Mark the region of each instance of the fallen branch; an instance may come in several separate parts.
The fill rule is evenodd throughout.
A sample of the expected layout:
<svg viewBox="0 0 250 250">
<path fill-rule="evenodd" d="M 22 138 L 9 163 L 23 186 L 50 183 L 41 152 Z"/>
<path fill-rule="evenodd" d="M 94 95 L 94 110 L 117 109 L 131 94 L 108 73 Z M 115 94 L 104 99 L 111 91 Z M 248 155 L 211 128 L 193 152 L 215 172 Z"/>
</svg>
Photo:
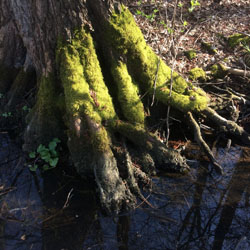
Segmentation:
<svg viewBox="0 0 250 250">
<path fill-rule="evenodd" d="M 198 124 L 195 120 L 191 112 L 189 112 L 187 113 L 189 120 L 189 121 L 193 128 L 195 139 L 198 144 L 204 151 L 209 158 L 213 164 L 215 168 L 215 169 L 218 173 L 223 174 L 223 170 L 222 168 L 216 160 L 211 150 L 205 141 L 202 137 L 199 125 Z"/>
<path fill-rule="evenodd" d="M 250 71 L 249 71 L 238 69 L 233 68 L 223 65 L 230 75 L 231 74 L 245 77 L 250 77 Z"/>
<path fill-rule="evenodd" d="M 240 126 L 233 121 L 228 120 L 219 115 L 216 111 L 208 107 L 206 109 L 201 112 L 205 115 L 205 116 L 213 121 L 220 127 L 224 129 L 224 132 L 227 132 L 239 138 L 244 143 L 249 145 L 250 143 L 250 135 Z"/>
</svg>

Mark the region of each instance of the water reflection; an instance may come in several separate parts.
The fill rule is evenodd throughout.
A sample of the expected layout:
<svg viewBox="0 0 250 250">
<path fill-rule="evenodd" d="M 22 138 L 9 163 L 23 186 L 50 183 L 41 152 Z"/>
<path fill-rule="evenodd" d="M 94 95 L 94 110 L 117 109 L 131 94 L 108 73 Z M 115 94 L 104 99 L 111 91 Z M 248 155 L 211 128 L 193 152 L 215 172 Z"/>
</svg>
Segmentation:
<svg viewBox="0 0 250 250">
<path fill-rule="evenodd" d="M 235 147 L 228 152 L 222 149 L 218 149 L 217 158 L 225 171 L 225 176 L 219 176 L 204 163 L 194 163 L 191 175 L 178 178 L 166 177 L 154 178 L 154 188 L 151 194 L 144 194 L 155 209 L 153 209 L 146 204 L 138 204 L 138 208 L 132 212 L 111 218 L 102 216 L 96 203 L 94 193 L 88 190 L 83 182 L 75 177 L 55 172 L 44 174 L 42 179 L 40 173 L 33 174 L 25 167 L 22 153 L 10 140 L 7 134 L 0 134 L 0 206 L 0 249 L 12 250 L 41 249 L 51 250 L 106 249 L 117 249 L 121 250 L 132 249 L 171 249 L 238 249 L 250 249 L 250 216 L 249 205 L 250 183 L 249 177 L 250 171 L 250 149 Z"/>
</svg>

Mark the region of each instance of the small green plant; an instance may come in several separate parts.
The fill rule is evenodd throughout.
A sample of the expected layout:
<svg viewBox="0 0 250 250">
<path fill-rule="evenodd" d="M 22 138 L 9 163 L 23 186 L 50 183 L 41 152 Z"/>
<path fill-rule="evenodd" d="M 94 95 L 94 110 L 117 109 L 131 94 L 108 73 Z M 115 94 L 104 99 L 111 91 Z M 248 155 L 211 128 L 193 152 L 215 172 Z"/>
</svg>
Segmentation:
<svg viewBox="0 0 250 250">
<path fill-rule="evenodd" d="M 4 96 L 4 94 L 2 93 L 0 93 L 0 98 L 1 100 Z"/>
<path fill-rule="evenodd" d="M 167 30 L 169 34 L 173 34 L 174 32 L 174 30 L 172 28 L 168 27 Z"/>
<path fill-rule="evenodd" d="M 143 11 L 137 10 L 136 11 L 136 15 L 139 15 L 144 16 L 145 15 Z"/>
<path fill-rule="evenodd" d="M 28 111 L 28 113 L 31 109 L 26 105 L 22 107 L 23 112 L 24 111 Z"/>
<path fill-rule="evenodd" d="M 179 2 L 178 5 L 178 7 L 182 8 L 183 7 L 183 3 L 181 2 Z"/>
<path fill-rule="evenodd" d="M 164 28 L 167 28 L 167 26 L 165 22 L 165 21 L 162 20 L 158 23 L 162 25 L 163 25 Z"/>
<path fill-rule="evenodd" d="M 188 9 L 190 13 L 194 11 L 194 9 L 198 6 L 200 6 L 200 2 L 199 4 L 198 0 L 191 0 L 190 2 L 190 6 L 191 5 L 189 9 Z"/>
<path fill-rule="evenodd" d="M 56 167 L 59 160 L 59 158 L 57 150 L 57 144 L 61 142 L 58 138 L 54 138 L 48 145 L 48 147 L 44 146 L 45 145 L 40 144 L 37 149 L 36 152 L 31 152 L 29 153 L 29 157 L 30 159 L 34 159 L 34 161 L 32 165 L 28 165 L 30 171 L 35 171 L 37 170 L 39 166 L 38 163 L 41 163 L 42 169 L 44 171 L 46 171 L 52 169 Z"/>
<path fill-rule="evenodd" d="M 183 21 L 183 25 L 184 27 L 188 25 L 188 22 L 187 21 Z"/>
<path fill-rule="evenodd" d="M 138 15 L 140 15 L 147 18 L 150 22 L 154 21 L 156 16 L 156 13 L 160 11 L 158 9 L 154 9 L 152 13 L 148 15 L 143 12 L 144 11 L 137 10 L 136 13 Z"/>
<path fill-rule="evenodd" d="M 243 42 L 241 43 L 243 48 L 244 48 L 247 53 L 250 53 L 250 46 L 245 42 Z"/>
<path fill-rule="evenodd" d="M 11 117 L 12 115 L 12 113 L 10 112 L 4 112 L 4 114 L 3 112 L 1 116 L 7 118 L 7 117 Z"/>
</svg>

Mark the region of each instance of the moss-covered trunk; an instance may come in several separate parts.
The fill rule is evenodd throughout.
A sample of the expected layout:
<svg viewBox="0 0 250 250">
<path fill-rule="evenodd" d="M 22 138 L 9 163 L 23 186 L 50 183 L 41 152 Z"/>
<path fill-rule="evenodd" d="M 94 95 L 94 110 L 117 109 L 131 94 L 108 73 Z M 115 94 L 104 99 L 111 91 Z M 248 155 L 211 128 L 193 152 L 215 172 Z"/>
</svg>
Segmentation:
<svg viewBox="0 0 250 250">
<path fill-rule="evenodd" d="M 37 79 L 37 93 L 34 105 L 26 120 L 27 124 L 24 135 L 24 149 L 28 151 L 34 149 L 41 143 L 48 143 L 52 138 L 57 137 L 66 142 L 73 162 L 79 174 L 83 177 L 90 173 L 94 176 L 100 196 L 101 202 L 108 211 L 118 210 L 122 208 L 133 207 L 136 203 L 136 197 L 144 200 L 139 187 L 150 184 L 150 175 L 155 172 L 156 166 L 172 171 L 185 172 L 189 169 L 184 158 L 176 151 L 169 148 L 154 135 L 148 131 L 147 127 L 150 117 L 145 115 L 146 104 L 142 101 L 142 96 L 153 96 L 165 105 L 169 105 L 184 113 L 189 111 L 198 113 L 207 110 L 209 99 L 202 90 L 185 81 L 181 76 L 171 70 L 152 50 L 146 43 L 140 30 L 136 25 L 132 15 L 126 7 L 112 1 L 94 0 L 82 1 L 58 0 L 48 1 L 14 0 L 10 2 L 3 0 L 4 4 L 0 9 L 0 14 L 9 16 L 0 20 L 0 88 L 15 100 L 18 96 L 17 91 L 26 92 L 29 73 L 26 69 L 35 68 Z M 15 46 L 19 53 L 15 54 L 7 53 L 7 47 L 15 41 L 20 41 Z M 7 32 L 10 27 L 15 31 L 10 36 Z M 173 90 L 170 97 L 170 89 L 171 79 L 173 84 Z M 8 106 L 12 106 L 17 102 L 12 100 Z M 15 56 L 20 54 L 20 58 Z"/>
</svg>

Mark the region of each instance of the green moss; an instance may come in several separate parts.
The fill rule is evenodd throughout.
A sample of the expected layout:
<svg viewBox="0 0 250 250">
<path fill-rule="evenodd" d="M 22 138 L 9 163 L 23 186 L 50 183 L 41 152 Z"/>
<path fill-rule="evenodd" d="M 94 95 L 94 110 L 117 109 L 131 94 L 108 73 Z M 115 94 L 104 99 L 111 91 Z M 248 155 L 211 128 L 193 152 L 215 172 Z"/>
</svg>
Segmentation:
<svg viewBox="0 0 250 250">
<path fill-rule="evenodd" d="M 194 59 L 197 55 L 195 50 L 187 50 L 189 51 L 185 51 L 184 53 L 186 57 L 190 60 Z"/>
<path fill-rule="evenodd" d="M 80 57 L 80 61 L 83 66 L 84 74 L 85 79 L 89 86 L 90 92 L 91 97 L 95 103 L 97 111 L 103 120 L 108 120 L 117 118 L 116 116 L 112 100 L 110 96 L 107 88 L 104 82 L 102 73 L 96 53 L 94 46 L 93 40 L 90 33 L 83 31 L 85 30 L 81 30 L 76 33 L 75 39 L 73 40 L 73 44 L 78 52 Z"/>
<path fill-rule="evenodd" d="M 188 112 L 186 111 L 194 110 L 199 111 L 205 109 L 209 100 L 205 93 L 200 89 L 198 89 L 188 90 L 188 95 L 180 94 L 177 93 L 173 91 L 170 98 L 170 92 L 168 88 L 167 87 L 163 87 L 161 88 L 157 88 L 156 92 L 158 100 L 159 100 L 165 104 L 168 105 L 170 104 L 171 106 L 176 107 L 183 112 Z"/>
<path fill-rule="evenodd" d="M 117 120 L 114 128 L 120 133 L 123 135 L 128 138 L 137 145 L 141 147 L 147 148 L 147 150 L 152 150 L 153 146 L 153 142 L 150 139 L 149 133 L 145 130 L 144 126 L 140 124 L 136 124 L 136 125 L 118 120 Z"/>
<path fill-rule="evenodd" d="M 227 69 L 221 64 L 214 64 L 211 68 L 211 72 L 214 78 L 219 78 L 223 79 L 227 74 Z"/>
<path fill-rule="evenodd" d="M 55 82 L 56 80 L 53 74 L 50 74 L 46 77 L 42 76 L 38 79 L 38 83 L 39 89 L 37 95 L 37 100 L 35 105 L 26 117 L 26 121 L 28 124 L 27 129 L 24 136 L 25 140 L 25 144 L 24 148 L 34 150 L 40 143 L 45 144 L 49 143 L 53 137 L 61 137 L 62 133 L 61 113 L 58 109 L 57 104 L 57 91 L 55 88 Z"/>
<path fill-rule="evenodd" d="M 138 88 L 133 82 L 128 72 L 126 64 L 122 63 L 118 63 L 112 67 L 112 74 L 117 85 L 118 91 L 118 100 L 120 104 L 123 114 L 127 120 L 133 123 L 139 123 L 144 124 L 144 108 L 142 103 L 138 94 Z"/>
<path fill-rule="evenodd" d="M 54 77 L 51 73 L 48 77 L 42 76 L 38 81 L 39 86 L 39 90 L 37 95 L 36 112 L 38 112 L 40 114 L 45 114 L 49 117 L 48 118 L 51 116 L 54 116 L 54 112 L 56 103 L 55 92 L 55 87 L 54 89 L 55 83 L 54 85 L 55 79 Z"/>
<path fill-rule="evenodd" d="M 91 134 L 91 142 L 92 146 L 96 153 L 97 152 L 102 152 L 109 151 L 110 149 L 110 142 L 111 144 L 110 138 L 108 134 L 106 129 L 104 127 L 100 127 L 96 132 Z"/>
<path fill-rule="evenodd" d="M 166 65 L 152 50 L 146 43 L 142 34 L 135 22 L 131 13 L 123 6 L 120 13 L 113 13 L 110 19 L 110 22 L 106 24 L 105 35 L 106 33 L 107 44 L 112 44 L 112 48 L 116 51 L 115 54 L 122 54 L 127 60 L 127 67 L 129 73 L 143 91 L 150 93 L 152 95 L 154 91 L 154 85 L 156 76 L 157 74 L 156 88 L 158 89 L 168 87 L 170 86 L 171 76 L 171 68 Z M 178 98 L 171 104 L 176 104 L 175 108 L 179 109 L 185 105 L 185 110 L 189 110 L 195 107 L 199 110 L 205 106 L 203 102 L 201 107 L 199 107 L 199 101 L 197 105 L 193 105 L 193 101 L 185 102 L 185 104 L 181 103 L 179 105 L 178 101 L 182 101 L 183 95 L 186 95 L 186 89 L 192 87 L 191 83 L 187 83 L 180 75 L 173 71 L 173 86 L 174 98 Z M 166 103 L 169 98 L 165 95 L 166 100 L 163 102 Z M 190 101 L 190 95 L 185 98 Z M 200 97 L 207 102 L 207 98 Z M 158 98 L 159 91 L 156 94 L 156 98 Z M 156 68 L 159 63 L 159 69 Z M 161 94 L 159 98 L 163 98 Z"/>
<path fill-rule="evenodd" d="M 235 34 L 228 37 L 228 43 L 229 47 L 234 48 L 239 45 L 242 44 L 248 44 L 250 43 L 250 39 L 249 37 L 242 34 Z"/>
<path fill-rule="evenodd" d="M 197 67 L 192 69 L 189 72 L 189 79 L 193 81 L 199 80 L 200 81 L 206 81 L 206 74 L 204 70 L 200 68 Z"/>
<path fill-rule="evenodd" d="M 204 49 L 210 54 L 217 54 L 218 53 L 215 47 L 211 44 L 206 42 L 202 42 L 201 44 Z"/>
<path fill-rule="evenodd" d="M 92 144 L 94 147 L 95 151 L 102 151 L 109 150 L 110 141 L 108 139 L 108 135 L 106 129 L 101 125 L 103 121 L 107 121 L 108 120 L 112 122 L 116 117 L 112 101 L 104 82 L 98 60 L 96 54 L 91 36 L 83 30 L 80 30 L 75 33 L 75 36 L 71 44 L 67 44 L 58 48 L 57 53 L 57 62 L 60 63 L 60 76 L 64 89 L 66 106 L 66 110 L 70 120 L 74 120 L 84 118 L 91 135 Z"/>
<path fill-rule="evenodd" d="M 116 115 L 114 109 L 112 101 L 107 88 L 104 82 L 101 70 L 94 47 L 91 35 L 83 30 L 76 31 L 76 33 L 71 45 L 68 45 L 58 49 L 58 52 L 62 55 L 60 56 L 61 64 L 61 78 L 66 85 L 65 85 L 68 95 L 66 98 L 67 106 L 72 114 L 77 115 L 81 112 L 89 116 L 96 121 L 114 119 Z"/>
</svg>

